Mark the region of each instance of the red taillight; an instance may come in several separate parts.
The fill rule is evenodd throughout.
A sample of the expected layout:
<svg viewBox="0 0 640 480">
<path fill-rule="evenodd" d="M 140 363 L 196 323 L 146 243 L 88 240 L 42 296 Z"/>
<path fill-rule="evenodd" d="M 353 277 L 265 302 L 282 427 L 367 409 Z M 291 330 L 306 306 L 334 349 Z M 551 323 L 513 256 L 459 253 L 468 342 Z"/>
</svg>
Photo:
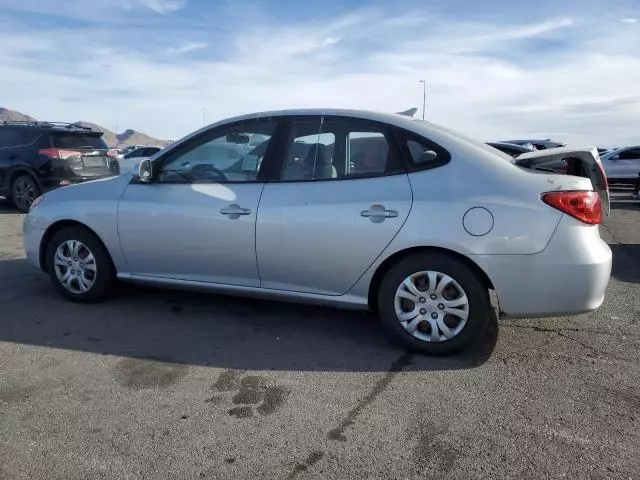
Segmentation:
<svg viewBox="0 0 640 480">
<path fill-rule="evenodd" d="M 38 153 L 46 156 L 53 159 L 66 159 L 73 156 L 80 156 L 82 152 L 76 151 L 51 148 L 52 149 L 40 149 Z"/>
<path fill-rule="evenodd" d="M 109 149 L 106 154 L 109 157 L 113 158 L 117 158 L 118 154 L 117 150 L 115 149 Z"/>
<path fill-rule="evenodd" d="M 542 199 L 545 203 L 579 220 L 588 224 L 600 224 L 602 220 L 602 204 L 600 196 L 598 192 L 590 191 L 558 191 L 543 194 Z"/>
<path fill-rule="evenodd" d="M 59 151 L 58 149 L 41 149 L 37 152 L 41 155 L 43 155 L 53 159 L 57 159 L 60 158 Z"/>
</svg>

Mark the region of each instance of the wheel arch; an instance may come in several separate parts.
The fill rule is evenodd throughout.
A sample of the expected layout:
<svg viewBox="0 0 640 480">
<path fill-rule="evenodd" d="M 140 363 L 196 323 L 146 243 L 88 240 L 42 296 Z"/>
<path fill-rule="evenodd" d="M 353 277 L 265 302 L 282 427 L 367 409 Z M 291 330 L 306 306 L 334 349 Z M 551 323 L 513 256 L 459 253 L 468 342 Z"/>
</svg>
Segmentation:
<svg viewBox="0 0 640 480">
<path fill-rule="evenodd" d="M 13 168 L 10 175 L 8 179 L 7 188 L 10 196 L 13 189 L 13 182 L 19 177 L 24 175 L 30 177 L 37 185 L 41 192 L 43 191 L 43 187 L 36 174 L 30 169 L 26 167 L 22 166 L 18 166 Z"/>
<path fill-rule="evenodd" d="M 115 267 L 111 254 L 100 236 L 91 228 L 81 222 L 74 220 L 64 219 L 66 220 L 60 220 L 55 222 L 46 229 L 39 246 L 39 261 L 41 269 L 45 272 L 47 272 L 46 259 L 45 257 L 48 244 L 56 233 L 67 227 L 79 227 L 94 235 L 96 239 L 100 242 L 107 253 L 112 265 Z"/>
<path fill-rule="evenodd" d="M 368 302 L 369 306 L 373 311 L 377 311 L 377 305 L 376 296 L 383 278 L 390 269 L 401 260 L 408 256 L 420 253 L 436 253 L 454 258 L 462 262 L 475 272 L 488 290 L 495 290 L 492 281 L 484 271 L 472 260 L 468 257 L 452 250 L 440 247 L 418 246 L 404 249 L 394 253 L 383 261 L 377 268 L 370 283 L 368 293 Z"/>
</svg>

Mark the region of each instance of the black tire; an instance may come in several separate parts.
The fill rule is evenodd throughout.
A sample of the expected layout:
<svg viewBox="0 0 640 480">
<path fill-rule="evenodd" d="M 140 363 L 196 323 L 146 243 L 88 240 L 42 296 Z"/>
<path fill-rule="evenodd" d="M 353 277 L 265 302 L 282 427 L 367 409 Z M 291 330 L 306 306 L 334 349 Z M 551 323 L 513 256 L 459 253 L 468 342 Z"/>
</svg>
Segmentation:
<svg viewBox="0 0 640 480">
<path fill-rule="evenodd" d="M 20 175 L 14 179 L 11 185 L 11 200 L 18 210 L 23 213 L 28 213 L 31 204 L 37 197 L 41 195 L 41 191 L 36 182 L 28 175 Z"/>
<path fill-rule="evenodd" d="M 104 300 L 108 295 L 115 281 L 115 270 L 109 254 L 103 244 L 91 231 L 79 226 L 71 226 L 62 229 L 53 235 L 46 247 L 46 267 L 54 288 L 65 298 L 74 302 L 87 303 L 95 303 Z M 93 256 L 95 261 L 95 275 L 89 271 L 88 275 L 92 277 L 93 284 L 86 292 L 74 292 L 66 288 L 58 278 L 58 271 L 54 262 L 58 247 L 70 240 L 81 242 Z M 72 283 L 72 287 L 79 286 L 79 279 Z M 82 249 L 78 257 L 81 257 L 86 248 Z"/>
<path fill-rule="evenodd" d="M 491 306 L 488 289 L 476 273 L 463 262 L 452 255 L 433 253 L 420 253 L 403 258 L 387 272 L 382 281 L 378 293 L 378 309 L 383 325 L 392 334 L 393 338 L 409 351 L 438 356 L 452 355 L 465 348 L 483 332 L 489 320 Z M 417 338 L 406 330 L 399 320 L 395 310 L 395 298 L 397 290 L 405 279 L 415 273 L 423 271 L 435 271 L 449 276 L 462 288 L 468 300 L 468 318 L 458 334 L 452 338 L 443 341 L 433 342 Z M 419 328 L 431 332 L 427 322 L 421 322 Z"/>
</svg>

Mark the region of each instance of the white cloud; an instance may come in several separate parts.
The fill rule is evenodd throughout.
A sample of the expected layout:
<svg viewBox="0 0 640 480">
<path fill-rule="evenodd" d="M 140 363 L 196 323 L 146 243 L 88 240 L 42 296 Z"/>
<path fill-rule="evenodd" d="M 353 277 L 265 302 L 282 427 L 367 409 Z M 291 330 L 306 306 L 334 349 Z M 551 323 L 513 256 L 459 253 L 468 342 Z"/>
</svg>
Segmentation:
<svg viewBox="0 0 640 480">
<path fill-rule="evenodd" d="M 170 46 L 151 35 L 138 48 L 120 32 L 102 32 L 79 43 L 74 30 L 36 30 L 7 31 L 0 22 L 0 63 L 4 69 L 0 81 L 0 103 L 36 117 L 69 120 L 83 119 L 111 126 L 117 117 L 119 125 L 142 130 L 159 137 L 176 138 L 200 126 L 204 106 L 211 121 L 240 113 L 290 107 L 332 107 L 361 108 L 393 112 L 422 104 L 422 87 L 417 80 L 427 78 L 427 118 L 487 140 L 536 135 L 561 138 L 576 143 L 624 144 L 638 142 L 636 123 L 640 110 L 636 89 L 640 81 L 640 33 L 635 29 L 615 29 L 619 16 L 609 24 L 601 20 L 554 18 L 539 22 L 473 23 L 440 18 L 418 10 L 391 15 L 370 9 L 364 12 L 353 12 L 330 21 L 302 21 L 282 24 L 275 20 L 252 21 L 244 26 L 228 25 L 222 42 L 197 32 L 163 35 L 175 44 Z M 538 40 L 560 42 L 561 49 L 535 51 Z M 198 57 L 166 55 L 193 51 L 203 49 Z M 522 52 L 517 49 L 518 42 L 532 45 Z"/>
<path fill-rule="evenodd" d="M 636 18 L 625 18 L 620 20 L 622 23 L 629 24 L 634 24 L 638 23 L 639 20 Z"/>
<path fill-rule="evenodd" d="M 164 14 L 177 11 L 183 9 L 186 5 L 186 0 L 121 0 L 122 7 L 128 10 L 132 9 L 136 4 L 150 9 L 160 14 Z"/>
<path fill-rule="evenodd" d="M 189 42 L 177 47 L 171 47 L 167 48 L 167 53 L 178 54 L 182 54 L 204 49 L 210 46 L 206 43 L 202 42 Z"/>
</svg>

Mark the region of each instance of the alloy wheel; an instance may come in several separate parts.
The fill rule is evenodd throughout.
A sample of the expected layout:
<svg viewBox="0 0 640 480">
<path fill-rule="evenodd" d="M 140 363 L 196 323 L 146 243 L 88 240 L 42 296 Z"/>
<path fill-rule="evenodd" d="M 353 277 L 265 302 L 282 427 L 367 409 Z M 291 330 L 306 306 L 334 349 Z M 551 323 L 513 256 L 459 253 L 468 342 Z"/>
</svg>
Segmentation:
<svg viewBox="0 0 640 480">
<path fill-rule="evenodd" d="M 19 209 L 23 211 L 28 211 L 31 204 L 39 194 L 31 182 L 25 179 L 18 179 L 14 185 L 12 196 L 14 202 Z"/>
</svg>

